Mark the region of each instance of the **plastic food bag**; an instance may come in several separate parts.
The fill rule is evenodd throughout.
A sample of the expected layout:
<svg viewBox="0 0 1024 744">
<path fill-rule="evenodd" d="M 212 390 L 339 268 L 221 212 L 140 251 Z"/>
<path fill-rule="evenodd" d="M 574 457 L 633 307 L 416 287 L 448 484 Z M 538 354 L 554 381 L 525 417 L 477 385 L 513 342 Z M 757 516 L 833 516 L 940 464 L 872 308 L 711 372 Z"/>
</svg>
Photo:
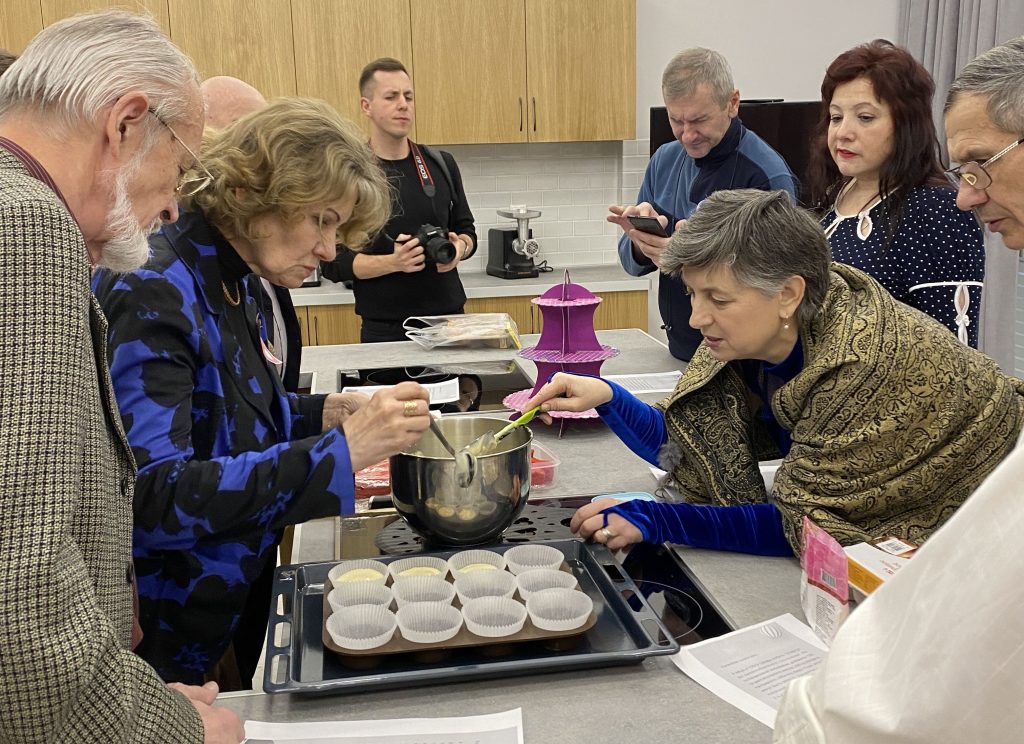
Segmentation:
<svg viewBox="0 0 1024 744">
<path fill-rule="evenodd" d="M 847 557 L 841 545 L 827 532 L 804 516 L 803 521 L 803 549 L 801 555 L 802 578 L 800 595 L 803 609 L 808 623 L 816 633 L 826 644 L 830 644 L 840 626 L 849 614 L 849 595 Z"/>
<path fill-rule="evenodd" d="M 507 313 L 480 313 L 438 316 L 410 317 L 404 322 L 407 337 L 425 348 L 430 349 L 441 346 L 456 347 L 522 348 L 517 325 Z"/>
</svg>

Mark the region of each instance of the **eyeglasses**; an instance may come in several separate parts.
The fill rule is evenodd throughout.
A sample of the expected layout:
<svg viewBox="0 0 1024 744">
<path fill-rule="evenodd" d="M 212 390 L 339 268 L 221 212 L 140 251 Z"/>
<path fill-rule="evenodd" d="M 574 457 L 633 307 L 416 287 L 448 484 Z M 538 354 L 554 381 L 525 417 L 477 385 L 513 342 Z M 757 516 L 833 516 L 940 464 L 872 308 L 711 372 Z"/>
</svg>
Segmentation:
<svg viewBox="0 0 1024 744">
<path fill-rule="evenodd" d="M 945 172 L 955 178 L 961 183 L 980 190 L 987 189 L 992 183 L 992 177 L 985 169 L 990 166 L 1018 146 L 1024 143 L 1024 136 L 1009 145 L 984 162 L 971 161 L 949 169 Z"/>
<path fill-rule="evenodd" d="M 153 109 L 149 107 L 148 111 L 166 128 L 192 159 L 194 165 L 184 173 L 179 174 L 175 188 L 175 193 L 181 197 L 191 197 L 203 190 L 214 180 L 214 176 L 202 163 L 197 155 L 187 145 L 170 125 Z M 203 172 L 198 175 L 191 175 L 193 168 L 198 168 Z"/>
</svg>

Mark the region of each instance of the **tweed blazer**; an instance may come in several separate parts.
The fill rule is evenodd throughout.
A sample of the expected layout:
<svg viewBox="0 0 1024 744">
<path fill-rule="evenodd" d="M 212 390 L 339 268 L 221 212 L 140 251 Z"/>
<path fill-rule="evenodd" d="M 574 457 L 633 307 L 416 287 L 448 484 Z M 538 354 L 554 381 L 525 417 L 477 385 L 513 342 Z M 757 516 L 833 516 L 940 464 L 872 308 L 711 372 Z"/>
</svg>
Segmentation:
<svg viewBox="0 0 1024 744">
<path fill-rule="evenodd" d="M 53 191 L 29 175 L 19 160 L 0 148 L 0 252 L 4 273 L 0 286 L 0 324 L 6 337 L 0 347 L 0 586 L 0 742 L 203 742 L 203 727 L 197 711 L 184 696 L 167 688 L 152 668 L 129 650 L 132 624 L 131 541 L 134 462 L 120 423 L 106 362 L 106 321 L 89 288 L 90 270 L 84 239 L 72 215 Z"/>
<path fill-rule="evenodd" d="M 1024 381 L 1003 375 L 992 359 L 965 345 L 934 319 L 894 299 L 880 284 L 858 269 L 834 262 L 829 290 L 818 314 L 799 328 L 804 350 L 804 368 L 773 395 L 770 404 L 778 422 L 792 435 L 792 446 L 775 476 L 773 492 L 790 545 L 799 554 L 802 516 L 807 515 L 845 545 L 890 534 L 921 543 L 943 524 L 1013 448 L 1024 423 Z M 757 463 L 780 455 L 758 418 L 736 362 L 720 363 L 701 345 L 672 395 L 657 405 L 664 411 L 669 438 L 678 445 L 679 461 L 667 465 L 674 484 L 688 501 L 722 505 L 763 502 L 768 499 Z"/>
</svg>

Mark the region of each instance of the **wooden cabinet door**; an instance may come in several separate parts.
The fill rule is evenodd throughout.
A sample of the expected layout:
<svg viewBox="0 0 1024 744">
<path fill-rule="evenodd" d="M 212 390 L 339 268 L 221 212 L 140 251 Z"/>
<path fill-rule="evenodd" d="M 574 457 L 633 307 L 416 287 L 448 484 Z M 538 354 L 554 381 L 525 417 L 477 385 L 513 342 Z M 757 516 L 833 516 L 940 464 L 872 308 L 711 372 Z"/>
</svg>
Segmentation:
<svg viewBox="0 0 1024 744">
<path fill-rule="evenodd" d="M 611 292 L 599 293 L 603 301 L 598 307 L 594 317 L 594 325 L 596 330 L 631 328 L 636 328 L 647 331 L 647 292 L 642 290 L 632 291 Z"/>
<path fill-rule="evenodd" d="M 355 313 L 354 305 L 338 305 L 313 306 L 308 308 L 309 336 L 313 345 L 355 344 L 359 342 L 360 319 Z"/>
<path fill-rule="evenodd" d="M 302 347 L 315 345 L 315 341 L 311 336 L 309 326 L 309 317 L 308 308 L 303 306 L 294 308 L 299 328 Z"/>
<path fill-rule="evenodd" d="M 363 67 L 372 60 L 382 57 L 393 57 L 403 62 L 415 81 L 410 20 L 410 0 L 291 0 L 295 55 L 296 90 L 298 95 L 324 99 L 344 116 L 357 123 L 369 134 L 368 124 L 361 111 L 358 80 Z M 417 140 L 415 127 L 410 135 Z"/>
<path fill-rule="evenodd" d="M 163 31 L 169 35 L 170 30 L 167 0 L 41 0 L 42 22 L 45 27 L 56 21 L 72 15 L 88 11 L 110 8 L 123 8 L 152 15 Z"/>
<path fill-rule="evenodd" d="M 530 0 L 526 0 L 526 48 L 528 88 L 530 101 L 529 136 L 532 142 L 635 139 L 635 93 L 636 25 L 635 0 Z"/>
<path fill-rule="evenodd" d="M 414 86 L 418 137 L 422 142 L 442 144 L 510 142 L 523 142 L 527 140 L 525 12 L 524 0 L 412 0 L 412 43 L 415 68 Z"/>
<path fill-rule="evenodd" d="M 43 27 L 39 3 L 22 0 L 3 0 L 0 4 L 0 47 L 14 54 L 21 54 L 28 43 Z"/>
<path fill-rule="evenodd" d="M 217 75 L 228 75 L 240 78 L 257 88 L 267 99 L 295 95 L 295 74 L 290 0 L 168 0 L 171 37 L 195 62 L 203 79 Z M 337 44 L 345 43 L 340 35 Z"/>
<path fill-rule="evenodd" d="M 468 298 L 465 307 L 465 313 L 508 313 L 516 323 L 520 335 L 534 333 L 534 325 L 532 312 L 534 307 L 529 296 L 520 297 L 502 297 Z"/>
</svg>

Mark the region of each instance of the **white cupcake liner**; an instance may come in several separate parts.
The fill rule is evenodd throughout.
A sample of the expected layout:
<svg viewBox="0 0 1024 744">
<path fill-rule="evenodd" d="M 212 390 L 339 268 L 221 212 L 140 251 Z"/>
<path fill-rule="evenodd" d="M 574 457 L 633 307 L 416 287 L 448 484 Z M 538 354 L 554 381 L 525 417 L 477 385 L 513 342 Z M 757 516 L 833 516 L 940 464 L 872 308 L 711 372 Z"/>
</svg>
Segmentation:
<svg viewBox="0 0 1024 744">
<path fill-rule="evenodd" d="M 524 544 L 515 546 L 504 553 L 508 569 L 515 575 L 529 570 L 544 568 L 551 569 L 558 569 L 564 560 L 563 552 L 551 546 L 543 545 Z"/>
<path fill-rule="evenodd" d="M 391 589 L 374 581 L 361 581 L 357 582 L 344 582 L 332 589 L 327 596 L 331 609 L 335 612 L 345 607 L 364 605 L 377 605 L 389 609 L 393 600 L 393 593 Z"/>
<path fill-rule="evenodd" d="M 504 570 L 506 564 L 504 556 L 493 551 L 479 550 L 466 550 L 455 554 L 448 561 L 448 566 L 453 576 L 457 578 L 465 567 L 477 564 L 484 564 L 493 566 L 496 570 Z"/>
<path fill-rule="evenodd" d="M 403 637 L 409 642 L 426 644 L 443 642 L 455 636 L 461 627 L 463 620 L 462 613 L 452 605 L 433 602 L 407 604 L 399 608 L 396 614 L 397 623 Z"/>
<path fill-rule="evenodd" d="M 403 577 L 402 575 L 404 571 L 413 571 L 416 569 L 426 568 L 435 570 L 437 574 L 415 574 L 419 575 L 433 576 L 443 579 L 447 576 L 448 570 L 447 562 L 445 559 L 429 556 L 418 556 L 407 558 L 399 559 L 388 564 L 388 569 L 392 579 L 396 580 Z"/>
<path fill-rule="evenodd" d="M 369 581 L 383 585 L 387 582 L 388 570 L 386 565 L 380 561 L 365 559 L 344 561 L 331 568 L 328 574 L 332 586 L 336 587 L 340 584 L 347 583 L 355 583 L 359 581 Z M 377 573 L 380 577 L 352 580 L 343 578 L 352 571 L 369 570 Z"/>
<path fill-rule="evenodd" d="M 353 650 L 366 650 L 380 647 L 390 641 L 397 626 L 396 614 L 383 607 L 376 605 L 358 605 L 343 608 L 332 613 L 327 620 L 326 627 L 334 643 L 343 648 Z"/>
<path fill-rule="evenodd" d="M 456 576 L 454 583 L 455 589 L 463 606 L 473 599 L 490 596 L 497 597 L 512 597 L 516 588 L 516 581 L 514 576 L 506 571 L 498 571 L 482 570 L 469 573 L 461 573 Z"/>
<path fill-rule="evenodd" d="M 523 628 L 528 612 L 523 604 L 511 598 L 494 596 L 483 596 L 469 601 L 461 610 L 467 629 L 475 635 L 491 638 L 505 637 L 518 632 Z"/>
<path fill-rule="evenodd" d="M 593 603 L 590 597 L 582 592 L 572 589 L 552 588 L 532 593 L 526 600 L 526 606 L 530 619 L 538 629 L 552 631 L 565 631 L 577 628 L 585 624 L 593 609 Z"/>
<path fill-rule="evenodd" d="M 451 604 L 456 592 L 454 585 L 444 579 L 433 576 L 409 576 L 396 579 L 391 587 L 399 608 L 409 604 L 426 603 L 432 603 Z"/>
<path fill-rule="evenodd" d="M 516 576 L 516 582 L 520 595 L 524 600 L 534 593 L 553 588 L 575 589 L 579 583 L 574 575 L 560 570 L 543 568 L 544 569 L 532 569 L 521 573 Z"/>
</svg>

